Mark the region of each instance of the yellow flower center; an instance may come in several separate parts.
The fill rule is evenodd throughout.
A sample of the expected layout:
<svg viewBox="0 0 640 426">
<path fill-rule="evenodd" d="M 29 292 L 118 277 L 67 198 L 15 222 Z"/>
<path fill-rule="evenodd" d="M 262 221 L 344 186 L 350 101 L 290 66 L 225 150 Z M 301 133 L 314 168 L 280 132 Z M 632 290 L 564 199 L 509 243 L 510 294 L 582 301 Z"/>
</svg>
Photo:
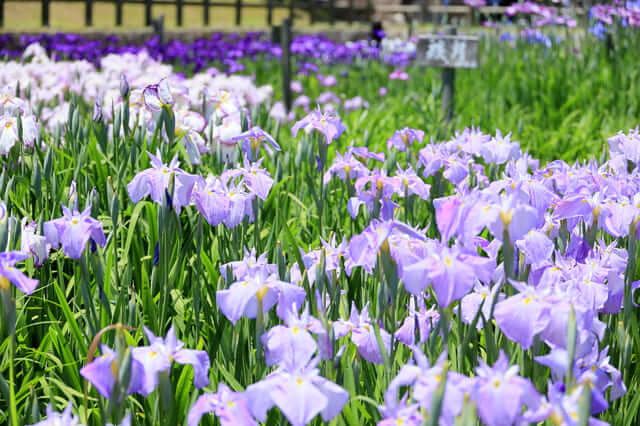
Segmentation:
<svg viewBox="0 0 640 426">
<path fill-rule="evenodd" d="M 71 224 L 74 225 L 80 224 L 78 223 L 80 222 L 79 219 L 75 218 L 74 218 L 71 220 Z"/>
<path fill-rule="evenodd" d="M 562 417 L 557 411 L 553 411 L 549 419 L 553 425 L 557 426 L 561 426 L 564 422 L 563 418 Z"/>
<path fill-rule="evenodd" d="M 1 275 L 0 276 L 0 290 L 8 290 L 10 287 L 10 281 L 5 277 Z"/>
<path fill-rule="evenodd" d="M 295 381 L 298 386 L 302 385 L 304 383 L 304 379 L 301 377 L 297 377 Z"/>
<path fill-rule="evenodd" d="M 523 304 L 527 305 L 533 302 L 534 298 L 531 296 L 526 296 L 523 300 Z"/>
<path fill-rule="evenodd" d="M 119 368 L 118 364 L 116 360 L 115 360 L 111 363 L 110 370 L 111 368 L 111 372 L 114 378 L 118 378 L 119 372 Z"/>
<path fill-rule="evenodd" d="M 228 408 L 232 408 L 235 407 L 236 403 L 233 401 L 228 401 L 226 405 L 227 405 Z"/>
<path fill-rule="evenodd" d="M 149 353 L 149 357 L 150 359 L 154 359 L 158 356 L 158 352 L 154 351 L 150 351 Z"/>
<path fill-rule="evenodd" d="M 453 265 L 453 259 L 451 256 L 447 255 L 443 257 L 443 264 L 444 262 L 445 266 L 450 267 Z"/>
<path fill-rule="evenodd" d="M 291 329 L 292 333 L 295 335 L 299 333 L 300 332 L 300 328 L 297 326 L 293 326 Z"/>
<path fill-rule="evenodd" d="M 512 210 L 509 210 L 505 211 L 500 211 L 499 217 L 502 222 L 505 226 L 509 225 L 512 221 L 513 217 L 513 212 Z"/>
<path fill-rule="evenodd" d="M 7 121 L 5 124 L 5 128 L 9 129 L 10 128 L 14 125 L 13 124 L 11 121 Z"/>
<path fill-rule="evenodd" d="M 500 379 L 496 378 L 492 381 L 492 386 L 497 389 L 498 388 L 501 386 L 501 382 Z"/>
<path fill-rule="evenodd" d="M 256 296 L 259 301 L 262 301 L 266 295 L 269 289 L 267 286 L 263 286 L 256 292 Z"/>
</svg>

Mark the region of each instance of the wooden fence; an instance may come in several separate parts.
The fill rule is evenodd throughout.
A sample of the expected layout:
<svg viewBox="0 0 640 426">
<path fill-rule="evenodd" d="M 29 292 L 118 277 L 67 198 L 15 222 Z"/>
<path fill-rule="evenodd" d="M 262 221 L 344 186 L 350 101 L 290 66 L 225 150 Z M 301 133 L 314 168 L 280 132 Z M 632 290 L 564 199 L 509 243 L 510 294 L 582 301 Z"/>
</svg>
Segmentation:
<svg viewBox="0 0 640 426">
<path fill-rule="evenodd" d="M 289 13 L 289 19 L 293 20 L 296 10 L 303 10 L 309 12 L 315 20 L 321 19 L 333 23 L 338 19 L 346 18 L 350 21 L 370 18 L 372 11 L 372 7 L 368 0 L 348 0 L 339 4 L 334 0 L 268 0 L 247 2 L 242 0 L 235 0 L 231 3 L 213 0 L 31 0 L 31 2 L 39 2 L 41 9 L 41 26 L 50 27 L 51 4 L 56 2 L 61 3 L 75 3 L 84 4 L 84 22 L 86 27 L 92 27 L 94 20 L 94 5 L 98 3 L 107 3 L 115 6 L 114 21 L 116 26 L 123 26 L 123 11 L 125 5 L 144 5 L 144 26 L 152 26 L 154 6 L 175 6 L 175 17 L 177 26 L 182 27 L 184 23 L 184 6 L 200 7 L 202 11 L 202 23 L 206 26 L 210 25 L 211 9 L 216 7 L 235 8 L 235 26 L 242 26 L 242 9 L 266 9 L 266 24 L 270 26 L 273 24 L 273 14 L 275 9 L 287 9 Z M 5 5 L 9 3 L 24 4 L 25 0 L 0 0 L 0 28 L 4 27 L 5 11 Z"/>
</svg>

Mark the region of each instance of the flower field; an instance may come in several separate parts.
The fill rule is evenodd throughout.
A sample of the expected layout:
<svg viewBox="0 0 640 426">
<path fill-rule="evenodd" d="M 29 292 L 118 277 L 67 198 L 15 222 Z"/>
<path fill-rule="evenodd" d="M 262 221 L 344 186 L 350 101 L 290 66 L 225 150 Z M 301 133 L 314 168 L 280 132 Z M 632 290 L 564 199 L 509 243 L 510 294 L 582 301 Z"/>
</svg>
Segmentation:
<svg viewBox="0 0 640 426">
<path fill-rule="evenodd" d="M 280 48 L 258 33 L 182 41 L 126 43 L 116 38 L 93 40 L 73 35 L 3 36 L 0 88 L 0 423 L 11 425 L 381 425 L 636 425 L 640 421 L 638 309 L 634 292 L 640 282 L 638 258 L 640 231 L 640 132 L 640 85 L 637 55 L 640 39 L 634 31 L 610 24 L 595 35 L 546 34 L 539 30 L 482 37 L 481 68 L 456 72 L 456 115 L 446 123 L 440 107 L 440 71 L 414 65 L 415 45 L 398 41 L 337 43 L 320 36 L 298 36 L 294 41 L 293 109 L 288 112 L 281 100 Z"/>
</svg>

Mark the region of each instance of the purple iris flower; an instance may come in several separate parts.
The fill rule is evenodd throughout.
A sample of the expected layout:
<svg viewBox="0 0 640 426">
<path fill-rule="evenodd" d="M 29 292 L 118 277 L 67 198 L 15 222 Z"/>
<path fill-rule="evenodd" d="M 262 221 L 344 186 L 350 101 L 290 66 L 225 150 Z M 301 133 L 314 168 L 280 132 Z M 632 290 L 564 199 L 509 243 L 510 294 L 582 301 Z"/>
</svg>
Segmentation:
<svg viewBox="0 0 640 426">
<path fill-rule="evenodd" d="M 584 389 L 584 385 L 580 385 L 575 387 L 568 392 L 564 392 L 564 387 L 562 383 L 556 383 L 548 386 L 549 406 L 546 417 L 550 419 L 553 423 L 569 426 L 578 426 L 580 423 L 580 400 Z M 588 419 L 588 426 L 608 426 L 608 423 L 592 417 Z"/>
<path fill-rule="evenodd" d="M 640 222 L 640 194 L 636 194 L 631 201 L 626 199 L 624 199 L 618 202 L 612 202 L 607 204 L 606 208 L 609 212 L 605 216 L 603 228 L 607 233 L 616 238 L 627 237 L 630 231 L 632 224 Z M 635 238 L 639 238 L 637 234 Z M 636 226 L 636 233 L 638 228 Z"/>
<path fill-rule="evenodd" d="M 356 96 L 350 99 L 346 99 L 344 102 L 344 107 L 345 111 L 352 111 L 360 109 L 365 109 L 369 107 L 369 103 L 360 96 Z"/>
<path fill-rule="evenodd" d="M 199 179 L 192 192 L 192 199 L 197 209 L 205 218 L 210 225 L 216 226 L 223 222 L 228 228 L 233 228 L 239 225 L 246 217 L 251 222 L 254 218 L 252 203 L 255 196 L 242 178 L 244 172 L 234 169 L 223 173 L 219 178 L 210 175 L 206 180 Z M 257 191 L 265 192 L 270 189 L 268 176 L 262 178 L 262 172 L 256 172 L 256 176 L 252 182 Z M 264 182 L 262 186 L 258 185 Z"/>
<path fill-rule="evenodd" d="M 263 270 L 259 270 L 234 283 L 227 289 L 217 291 L 216 296 L 217 304 L 224 315 L 234 324 L 242 317 L 255 318 L 258 314 L 258 304 L 262 303 L 262 311 L 266 312 L 277 304 L 277 315 L 284 319 L 292 305 L 302 306 L 306 295 L 304 289 L 298 286 L 278 280 L 275 274 L 269 274 Z"/>
<path fill-rule="evenodd" d="M 424 200 L 430 199 L 430 185 L 426 184 L 415 172 L 410 165 L 407 169 L 403 170 L 399 168 L 395 176 L 398 182 L 402 195 L 415 195 Z"/>
<path fill-rule="evenodd" d="M 280 151 L 281 149 L 279 145 L 272 136 L 260 128 L 256 126 L 230 139 L 235 142 L 241 142 L 241 148 L 246 157 L 255 162 L 258 158 L 258 154 L 261 146 L 266 142 L 266 147 L 269 147 L 275 151 Z"/>
<path fill-rule="evenodd" d="M 291 368 L 306 362 L 312 358 L 318 348 L 318 346 L 311 333 L 321 336 L 326 337 L 326 331 L 319 320 L 311 316 L 306 308 L 300 316 L 295 305 L 288 312 L 285 319 L 285 325 L 279 325 L 272 328 L 260 338 L 262 342 L 265 352 L 265 356 L 267 365 L 276 365 L 285 366 Z"/>
<path fill-rule="evenodd" d="M 379 407 L 383 419 L 377 423 L 377 426 L 396 426 L 400 425 L 405 426 L 422 426 L 424 423 L 424 418 L 420 411 L 420 408 L 418 404 L 406 404 L 406 401 L 403 400 L 399 402 L 396 401 L 384 406 Z"/>
<path fill-rule="evenodd" d="M 410 146 L 416 142 L 421 143 L 424 138 L 424 131 L 416 129 L 406 127 L 396 131 L 391 138 L 389 138 L 387 142 L 387 146 L 390 150 L 393 147 L 402 152 L 407 151 Z"/>
<path fill-rule="evenodd" d="M 325 185 L 329 183 L 332 177 L 337 177 L 343 181 L 353 180 L 368 175 L 369 171 L 366 166 L 356 159 L 351 151 L 347 151 L 344 155 L 337 153 L 332 164 L 325 173 L 323 180 Z"/>
<path fill-rule="evenodd" d="M 188 426 L 197 426 L 204 415 L 208 413 L 214 413 L 219 419 L 221 426 L 257 426 L 257 423 L 250 413 L 248 403 L 245 394 L 241 392 L 234 392 L 227 387 L 224 383 L 219 383 L 218 392 L 201 395 L 189 410 L 187 422 Z"/>
<path fill-rule="evenodd" d="M 262 200 L 266 200 L 273 185 L 274 181 L 266 170 L 261 166 L 262 160 L 252 163 L 245 157 L 244 162 L 244 166 L 238 170 L 244 178 L 244 182 L 249 190 Z"/>
<path fill-rule="evenodd" d="M 227 270 L 230 269 L 233 277 L 237 280 L 242 280 L 246 277 L 260 272 L 264 272 L 269 275 L 278 273 L 278 265 L 269 263 L 267 257 L 267 253 L 264 253 L 257 257 L 255 247 L 249 251 L 245 250 L 245 257 L 240 261 L 233 261 L 220 266 L 220 273 L 226 280 L 227 274 Z"/>
<path fill-rule="evenodd" d="M 80 370 L 80 374 L 93 385 L 104 398 L 110 398 L 119 378 L 121 368 L 118 354 L 103 344 L 101 348 L 102 355 L 96 358 Z M 144 370 L 142 364 L 135 359 L 131 358 L 131 366 L 130 381 L 127 386 L 127 394 L 142 393 L 143 388 Z"/>
<path fill-rule="evenodd" d="M 308 424 L 319 414 L 326 423 L 338 415 L 349 398 L 349 394 L 341 387 L 319 375 L 319 371 L 316 367 L 318 360 L 314 359 L 307 364 L 299 365 L 294 368 L 280 368 L 261 381 L 249 386 L 245 392 L 251 412 L 256 419 L 262 422 L 266 421 L 268 412 L 274 405 L 278 407 L 289 422 L 294 426 L 304 426 Z"/>
<path fill-rule="evenodd" d="M 28 295 L 34 292 L 38 284 L 38 281 L 30 278 L 14 267 L 17 262 L 23 261 L 29 257 L 27 254 L 15 251 L 14 251 L 0 253 L 0 290 L 7 290 L 9 287 L 9 283 L 13 284 L 23 293 Z"/>
<path fill-rule="evenodd" d="M 501 197 L 500 202 L 494 205 L 488 213 L 492 219 L 488 225 L 490 231 L 496 239 L 502 240 L 505 231 L 507 232 L 510 242 L 513 243 L 523 237 L 528 231 L 537 227 L 541 223 L 542 214 L 518 197 L 514 196 Z"/>
<path fill-rule="evenodd" d="M 198 389 L 208 385 L 209 381 L 208 372 L 210 365 L 209 355 L 204 351 L 184 349 L 184 343 L 177 339 L 173 326 L 169 330 L 165 338 L 155 336 L 150 330 L 145 327 L 144 331 L 149 341 L 149 346 L 145 346 L 133 348 L 132 353 L 132 358 L 140 363 L 142 367 L 142 380 L 140 394 L 147 395 L 154 391 L 158 384 L 158 374 L 170 370 L 172 362 L 176 362 L 184 365 L 191 365 L 194 369 L 194 384 Z"/>
<path fill-rule="evenodd" d="M 91 206 L 88 206 L 83 212 L 74 211 L 62 206 L 63 217 L 45 222 L 43 228 L 46 239 L 53 249 L 57 249 L 61 246 L 65 254 L 69 257 L 75 259 L 80 259 L 87 245 L 90 240 L 100 246 L 106 245 L 106 237 L 103 231 L 101 222 L 91 217 Z"/>
<path fill-rule="evenodd" d="M 379 211 L 379 217 L 385 220 L 391 220 L 397 205 L 392 199 L 393 194 L 402 194 L 399 178 L 387 176 L 386 171 L 377 169 L 369 174 L 358 178 L 355 183 L 356 196 L 351 198 L 348 203 L 348 210 L 352 218 L 357 217 L 360 205 L 365 205 L 370 214 L 375 215 Z"/>
<path fill-rule="evenodd" d="M 384 163 L 385 159 L 385 155 L 384 152 L 374 152 L 369 150 L 368 147 L 361 146 L 359 147 L 351 146 L 346 150 L 362 161 L 373 160 Z"/>
<path fill-rule="evenodd" d="M 398 399 L 398 395 L 401 389 L 408 386 L 411 400 L 416 402 L 423 410 L 431 410 L 432 401 L 441 383 L 445 378 L 444 365 L 446 361 L 446 353 L 441 354 L 433 367 L 421 351 L 413 347 L 413 355 L 414 363 L 407 364 L 402 367 L 395 378 L 391 382 L 385 394 L 385 403 L 392 406 Z M 453 425 L 455 418 L 461 413 L 465 399 L 470 393 L 473 384 L 471 379 L 449 370 L 446 374 L 446 382 L 441 414 L 438 424 Z"/>
<path fill-rule="evenodd" d="M 521 415 L 524 405 L 532 405 L 536 408 L 541 398 L 530 381 L 518 376 L 519 366 L 510 366 L 506 355 L 501 351 L 498 360 L 491 368 L 481 359 L 480 365 L 476 370 L 477 375 L 472 393 L 472 398 L 476 404 L 480 418 L 488 426 L 502 426 L 515 424 Z"/>
<path fill-rule="evenodd" d="M 51 405 L 48 405 L 46 409 L 46 419 L 39 422 L 30 426 L 62 426 L 60 425 L 69 426 L 82 426 L 81 420 L 72 413 L 72 405 L 68 404 L 66 408 L 60 413 L 55 411 Z"/>
<path fill-rule="evenodd" d="M 500 131 L 497 131 L 496 136 L 492 137 L 488 142 L 482 144 L 479 151 L 486 163 L 491 164 L 503 164 L 508 161 L 517 159 L 520 155 L 520 148 L 518 143 L 510 140 L 510 134 L 503 136 Z"/>
<path fill-rule="evenodd" d="M 338 116 L 329 112 L 322 112 L 318 109 L 312 111 L 302 119 L 294 124 L 292 128 L 293 135 L 296 136 L 299 130 L 303 129 L 308 135 L 311 131 L 315 130 L 324 136 L 327 145 L 338 138 L 344 132 L 345 128 L 342 122 Z"/>
<path fill-rule="evenodd" d="M 608 139 L 611 156 L 620 156 L 626 160 L 636 165 L 636 166 L 640 164 L 640 128 L 630 129 L 627 135 L 621 132 L 616 135 Z"/>
<path fill-rule="evenodd" d="M 359 354 L 366 360 L 373 363 L 381 364 L 383 361 L 383 355 L 379 346 L 374 327 L 368 313 L 368 306 L 364 307 L 360 313 L 354 304 L 352 304 L 350 316 L 348 320 L 338 320 L 333 323 L 335 337 L 339 339 L 351 333 L 351 340 L 356 346 Z M 385 352 L 389 353 L 391 344 L 391 335 L 380 327 L 380 335 Z"/>
<path fill-rule="evenodd" d="M 545 298 L 545 294 L 541 294 L 541 290 L 522 283 L 512 281 L 511 285 L 517 289 L 519 293 L 500 302 L 495 305 L 494 316 L 497 324 L 501 330 L 509 339 L 518 343 L 526 350 L 533 344 L 534 337 L 546 329 L 550 322 L 552 316 L 551 313 L 552 308 Z"/>
<path fill-rule="evenodd" d="M 176 114 L 176 134 L 180 139 L 184 146 L 190 163 L 194 165 L 200 164 L 202 154 L 207 154 L 210 150 L 201 134 L 205 128 L 206 122 L 203 116 L 199 113 L 188 111 L 178 111 Z"/>
<path fill-rule="evenodd" d="M 168 83 L 167 79 L 163 79 L 157 84 L 151 85 L 146 87 L 143 92 L 145 106 L 153 113 L 159 112 L 164 107 L 171 107 L 175 102 L 174 98 L 171 92 L 171 88 Z"/>
<path fill-rule="evenodd" d="M 173 201 L 173 208 L 179 213 L 181 208 L 190 204 L 193 188 L 199 177 L 188 173 L 179 168 L 179 162 L 176 155 L 169 164 L 165 165 L 162 161 L 158 151 L 157 156 L 147 153 L 151 161 L 152 168 L 143 171 L 137 174 L 127 186 L 128 193 L 133 202 L 137 203 L 143 198 L 149 195 L 153 201 L 159 204 L 163 204 L 172 176 L 174 179 L 174 187 L 173 194 L 169 194 Z"/>
<path fill-rule="evenodd" d="M 610 364 L 610 358 L 608 354 L 608 346 L 599 352 L 597 342 L 595 342 L 590 350 L 582 355 L 579 354 L 573 362 L 573 375 L 580 382 L 589 382 L 595 391 L 603 394 L 610 388 L 610 399 L 615 400 L 626 394 L 626 387 L 622 379 L 620 371 Z M 550 368 L 552 376 L 555 380 L 563 380 L 568 371 L 568 353 L 566 349 L 552 346 L 552 350 L 546 355 L 534 357 L 537 362 Z"/>
<path fill-rule="evenodd" d="M 501 286 L 495 285 L 491 288 L 488 286 L 477 283 L 474 287 L 473 291 L 462 298 L 461 303 L 461 320 L 467 324 L 472 324 L 478 315 L 482 304 L 482 316 L 479 317 L 476 325 L 478 329 L 483 328 L 486 320 L 488 323 L 491 318 L 491 313 L 494 303 L 501 301 L 505 298 L 504 294 L 499 292 Z"/>
<path fill-rule="evenodd" d="M 588 225 L 602 227 L 606 218 L 610 213 L 607 208 L 603 195 L 598 192 L 590 196 L 581 194 L 565 198 L 557 202 L 554 211 L 554 216 L 559 219 L 581 219 Z M 571 222 L 575 225 L 577 221 Z M 573 228 L 569 225 L 571 230 Z"/>
<path fill-rule="evenodd" d="M 535 270 L 551 265 L 551 260 L 555 247 L 553 242 L 545 233 L 535 230 L 531 230 L 521 239 L 516 242 L 516 245 L 525 256 L 525 262 L 530 265 Z"/>
<path fill-rule="evenodd" d="M 448 247 L 444 245 L 434 245 L 430 254 L 425 258 L 411 265 L 403 266 L 400 275 L 407 291 L 415 295 L 420 295 L 430 283 L 434 290 L 438 303 L 441 307 L 445 307 L 469 293 L 481 276 L 484 281 L 488 281 L 494 267 L 493 259 L 480 257 L 473 254 L 466 253 L 455 247 Z"/>
<path fill-rule="evenodd" d="M 331 283 L 335 283 L 336 279 L 340 276 L 342 268 L 342 262 L 344 261 L 346 270 L 350 270 L 351 262 L 348 256 L 348 245 L 346 239 L 337 245 L 334 237 L 328 242 L 321 239 L 322 249 L 313 250 L 307 253 L 302 253 L 302 258 L 308 282 L 313 285 L 320 274 L 324 273 L 327 280 Z M 303 277 L 298 264 L 296 262 L 290 270 L 291 282 L 299 284 L 302 283 Z M 319 270 L 321 260 L 324 254 L 324 271 Z"/>
<path fill-rule="evenodd" d="M 30 254 L 34 261 L 34 265 L 38 267 L 43 265 L 48 257 L 50 249 L 51 248 L 47 241 L 46 237 L 37 233 L 37 223 L 32 221 L 30 223 L 25 217 L 22 221 L 21 240 L 21 246 L 20 250 L 21 252 Z"/>
<path fill-rule="evenodd" d="M 352 237 L 349 243 L 348 254 L 350 268 L 346 270 L 349 274 L 352 267 L 360 266 L 364 268 L 368 273 L 372 273 L 378 259 L 378 254 L 382 251 L 387 251 L 391 252 L 390 240 L 395 236 L 404 235 L 418 241 L 426 241 L 425 235 L 401 222 L 395 221 L 385 221 L 373 220 L 365 230 L 361 233 Z"/>
<path fill-rule="evenodd" d="M 409 313 L 394 335 L 397 340 L 408 346 L 412 346 L 418 344 L 422 344 L 426 342 L 435 326 L 439 322 L 440 316 L 438 310 L 433 307 L 427 309 L 422 297 L 418 297 L 418 309 L 415 305 L 415 299 L 413 296 L 410 300 L 408 309 Z M 416 343 L 416 329 L 418 332 L 418 340 Z"/>
</svg>

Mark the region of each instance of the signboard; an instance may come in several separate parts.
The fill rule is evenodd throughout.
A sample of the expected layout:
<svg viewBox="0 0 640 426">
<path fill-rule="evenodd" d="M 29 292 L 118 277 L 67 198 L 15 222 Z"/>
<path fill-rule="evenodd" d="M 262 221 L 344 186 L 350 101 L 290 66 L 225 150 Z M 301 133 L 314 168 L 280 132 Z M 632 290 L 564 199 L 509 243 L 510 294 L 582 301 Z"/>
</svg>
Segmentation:
<svg viewBox="0 0 640 426">
<path fill-rule="evenodd" d="M 417 63 L 424 66 L 448 68 L 478 68 L 478 38 L 470 36 L 444 35 L 427 35 L 419 37 L 417 45 Z"/>
</svg>

